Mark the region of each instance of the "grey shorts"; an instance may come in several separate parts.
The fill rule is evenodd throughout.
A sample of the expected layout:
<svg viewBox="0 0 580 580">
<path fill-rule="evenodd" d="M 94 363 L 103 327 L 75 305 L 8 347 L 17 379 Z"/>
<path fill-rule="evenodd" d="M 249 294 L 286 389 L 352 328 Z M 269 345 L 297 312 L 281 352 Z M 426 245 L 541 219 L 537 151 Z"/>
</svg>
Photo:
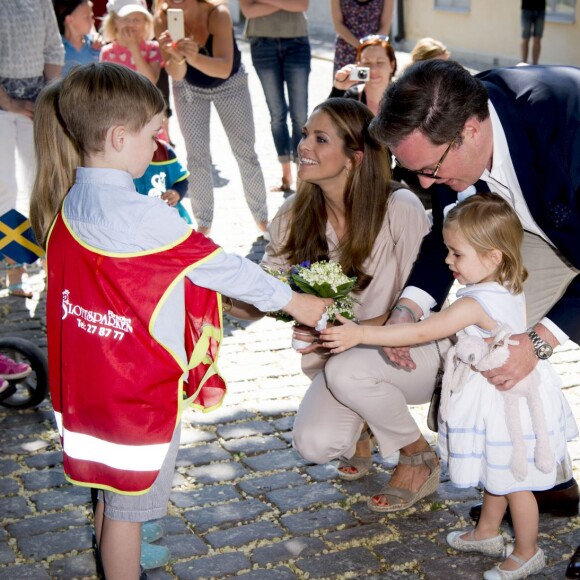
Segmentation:
<svg viewBox="0 0 580 580">
<path fill-rule="evenodd" d="M 104 501 L 104 514 L 108 519 L 131 522 L 144 522 L 160 518 L 166 515 L 168 502 L 173 480 L 177 454 L 179 448 L 181 428 L 180 423 L 174 433 L 169 449 L 157 478 L 148 492 L 137 496 L 130 496 L 106 490 L 98 490 L 98 501 Z"/>
<path fill-rule="evenodd" d="M 529 10 L 521 9 L 521 17 L 522 39 L 528 39 L 532 36 L 540 39 L 543 35 L 545 19 L 545 12 L 538 10 Z M 533 32 L 531 31 L 533 26 Z"/>
</svg>

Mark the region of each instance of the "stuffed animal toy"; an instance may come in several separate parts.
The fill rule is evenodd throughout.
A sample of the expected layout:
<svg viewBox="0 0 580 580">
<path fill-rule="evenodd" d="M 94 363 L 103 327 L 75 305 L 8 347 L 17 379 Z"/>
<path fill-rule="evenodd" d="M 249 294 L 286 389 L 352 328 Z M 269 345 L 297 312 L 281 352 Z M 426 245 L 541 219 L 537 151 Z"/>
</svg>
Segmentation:
<svg viewBox="0 0 580 580">
<path fill-rule="evenodd" d="M 506 421 L 513 448 L 510 464 L 510 468 L 516 480 L 521 481 L 525 479 L 528 470 L 526 448 L 522 431 L 520 412 L 520 398 L 524 398 L 528 407 L 536 440 L 534 459 L 536 467 L 543 473 L 548 473 L 555 467 L 555 459 L 550 447 L 547 426 L 542 407 L 542 403 L 538 387 L 541 379 L 535 369 L 511 389 L 501 392 L 504 398 Z M 443 380 L 440 414 L 443 421 L 447 420 L 449 401 L 452 393 L 458 393 L 464 384 L 471 367 L 479 371 L 485 371 L 502 366 L 509 357 L 509 345 L 519 344 L 510 338 L 512 333 L 508 325 L 499 325 L 493 333 L 493 342 L 489 345 L 483 338 L 472 336 L 462 336 L 448 352 Z"/>
</svg>

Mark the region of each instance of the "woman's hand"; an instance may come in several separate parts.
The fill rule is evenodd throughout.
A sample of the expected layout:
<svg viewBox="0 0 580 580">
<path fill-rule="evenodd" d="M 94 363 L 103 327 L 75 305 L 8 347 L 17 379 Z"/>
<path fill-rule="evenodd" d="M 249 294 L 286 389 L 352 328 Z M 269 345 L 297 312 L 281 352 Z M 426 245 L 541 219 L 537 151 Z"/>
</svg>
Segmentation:
<svg viewBox="0 0 580 580">
<path fill-rule="evenodd" d="M 103 40 L 102 36 L 98 35 L 94 37 L 93 37 L 91 41 L 91 49 L 99 52 L 104 45 L 105 44 Z"/>
<path fill-rule="evenodd" d="M 321 345 L 320 333 L 313 328 L 304 325 L 296 324 L 293 328 L 293 334 L 292 336 L 293 340 L 301 341 L 310 343 L 310 345 L 304 348 L 296 349 L 300 354 L 309 354 L 313 352 L 318 352 L 321 354 L 328 354 L 320 351 L 327 351 L 327 349 Z"/>
<path fill-rule="evenodd" d="M 348 64 L 343 67 L 336 72 L 333 85 L 336 88 L 340 90 L 346 90 L 355 85 L 359 83 L 359 81 L 350 80 L 350 74 L 353 69 L 356 68 L 356 64 Z"/>
<path fill-rule="evenodd" d="M 193 40 L 193 38 L 186 37 L 176 42 L 176 47 L 179 52 L 187 61 L 190 65 L 194 66 L 194 63 L 199 52 L 199 44 Z"/>
<path fill-rule="evenodd" d="M 176 43 L 174 43 L 168 31 L 167 30 L 159 35 L 158 40 L 161 50 L 172 58 L 178 61 L 185 57 L 178 48 Z"/>
<path fill-rule="evenodd" d="M 27 100 L 18 99 L 12 98 L 8 98 L 8 108 L 5 109 L 6 111 L 17 114 L 22 115 L 32 120 L 34 116 L 34 102 Z"/>
<path fill-rule="evenodd" d="M 168 189 L 161 195 L 161 199 L 167 202 L 167 203 L 170 207 L 174 207 L 180 200 L 179 194 L 175 190 L 169 189 Z"/>
</svg>

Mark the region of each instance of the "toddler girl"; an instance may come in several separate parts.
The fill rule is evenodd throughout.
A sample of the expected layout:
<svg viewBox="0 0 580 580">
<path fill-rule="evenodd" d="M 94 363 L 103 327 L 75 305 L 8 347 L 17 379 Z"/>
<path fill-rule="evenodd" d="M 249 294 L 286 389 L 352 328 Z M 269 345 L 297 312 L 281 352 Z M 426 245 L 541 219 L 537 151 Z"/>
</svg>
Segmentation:
<svg viewBox="0 0 580 580">
<path fill-rule="evenodd" d="M 107 6 L 108 14 L 103 18 L 102 31 L 104 40 L 109 43 L 101 49 L 100 62 L 112 62 L 126 66 L 142 74 L 154 83 L 158 81 L 162 64 L 161 53 L 157 41 L 151 40 L 153 36 L 153 19 L 143 0 L 110 0 Z"/>
<path fill-rule="evenodd" d="M 485 579 L 518 579 L 537 572 L 545 566 L 544 552 L 537 546 L 538 524 L 538 508 L 532 490 L 548 490 L 555 484 L 557 464 L 565 460 L 567 440 L 579 434 L 571 412 L 560 389 L 561 381 L 547 360 L 539 360 L 533 372 L 539 374 L 539 389 L 549 437 L 549 446 L 554 459 L 551 469 L 541 470 L 534 463 L 535 436 L 529 409 L 520 398 L 521 421 L 527 456 L 527 473 L 523 479 L 511 472 L 510 463 L 513 446 L 506 421 L 506 405 L 503 393 L 472 368 L 460 390 L 451 394 L 446 421 L 440 422 L 439 449 L 443 461 L 449 465 L 451 481 L 460 487 L 471 487 L 480 484 L 484 487 L 484 501 L 480 520 L 473 531 L 452 531 L 447 537 L 448 544 L 459 551 L 472 551 L 498 556 L 506 554 L 503 538 L 498 532 L 504 512 L 510 507 L 516 540 L 513 551 L 505 561 L 483 574 Z M 457 300 L 449 307 L 415 324 L 400 324 L 382 327 L 359 326 L 345 319 L 342 326 L 322 331 L 323 345 L 340 352 L 360 343 L 396 347 L 432 341 L 457 333 L 460 341 L 463 335 L 490 338 L 500 323 L 508 324 L 514 333 L 523 333 L 526 328 L 525 302 L 522 285 L 527 276 L 521 257 L 523 228 L 511 206 L 496 194 L 482 193 L 471 197 L 453 207 L 446 216 L 443 233 L 448 252 L 446 262 L 458 281 L 466 287 L 457 292 Z"/>
</svg>

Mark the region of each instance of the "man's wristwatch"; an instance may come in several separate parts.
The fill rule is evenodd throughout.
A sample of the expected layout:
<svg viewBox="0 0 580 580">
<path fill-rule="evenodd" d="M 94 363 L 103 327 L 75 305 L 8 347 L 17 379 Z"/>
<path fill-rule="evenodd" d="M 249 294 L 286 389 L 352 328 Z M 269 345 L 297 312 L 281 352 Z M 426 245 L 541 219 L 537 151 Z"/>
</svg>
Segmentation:
<svg viewBox="0 0 580 580">
<path fill-rule="evenodd" d="M 530 338 L 532 342 L 536 355 L 539 359 L 544 360 L 548 359 L 553 353 L 553 348 L 538 335 L 532 328 L 527 328 L 526 333 Z"/>
</svg>

